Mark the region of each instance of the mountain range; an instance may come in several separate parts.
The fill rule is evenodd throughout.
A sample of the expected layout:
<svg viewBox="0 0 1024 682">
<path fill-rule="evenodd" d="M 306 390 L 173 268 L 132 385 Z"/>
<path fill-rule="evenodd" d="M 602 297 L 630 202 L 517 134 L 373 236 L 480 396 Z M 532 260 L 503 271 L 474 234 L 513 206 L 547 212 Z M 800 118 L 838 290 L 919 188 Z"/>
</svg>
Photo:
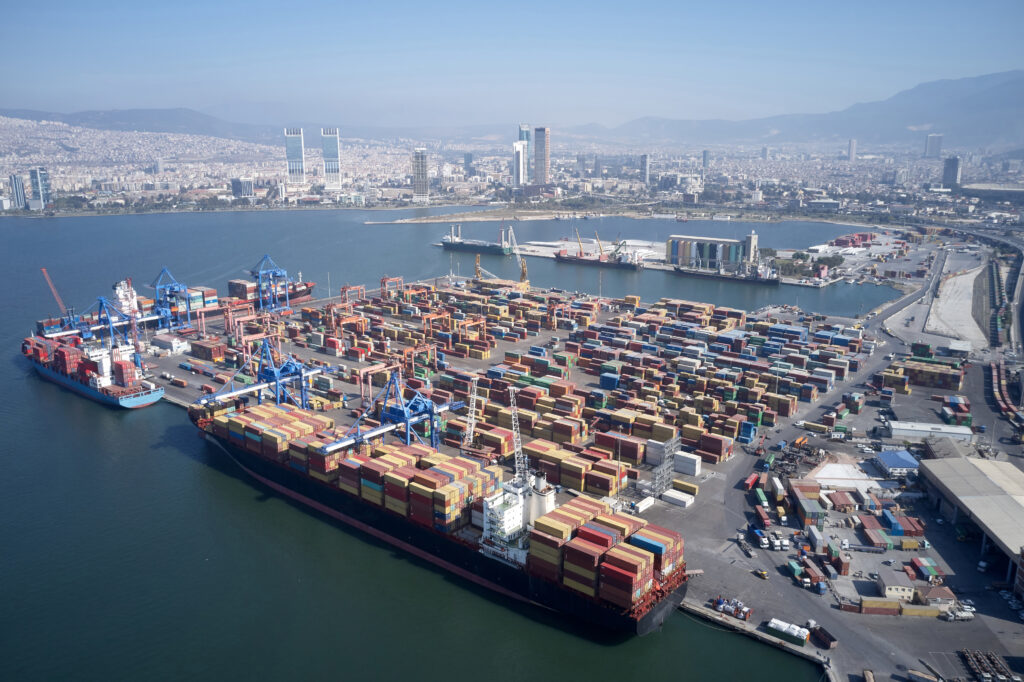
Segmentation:
<svg viewBox="0 0 1024 682">
<path fill-rule="evenodd" d="M 932 81 L 898 93 L 883 101 L 855 104 L 840 111 L 818 114 L 793 114 L 746 120 L 687 120 L 651 117 L 639 118 L 613 128 L 594 124 L 565 128 L 562 133 L 577 140 L 647 146 L 696 146 L 722 144 L 843 143 L 853 137 L 863 145 L 922 145 L 927 132 L 943 133 L 945 148 L 982 147 L 1001 150 L 1024 146 L 1024 69 L 967 78 Z M 82 111 L 68 114 L 21 109 L 0 109 L 0 116 L 25 119 L 58 121 L 76 126 L 106 130 L 183 133 L 235 139 L 264 144 L 281 145 L 283 125 L 262 125 L 228 122 L 189 108 Z M 498 147 L 511 137 L 516 124 L 510 123 L 472 126 L 387 128 L 363 126 L 342 126 L 342 136 L 384 140 L 406 138 L 411 140 L 457 142 L 492 140 Z M 317 125 L 288 122 L 308 129 L 312 138 Z"/>
</svg>

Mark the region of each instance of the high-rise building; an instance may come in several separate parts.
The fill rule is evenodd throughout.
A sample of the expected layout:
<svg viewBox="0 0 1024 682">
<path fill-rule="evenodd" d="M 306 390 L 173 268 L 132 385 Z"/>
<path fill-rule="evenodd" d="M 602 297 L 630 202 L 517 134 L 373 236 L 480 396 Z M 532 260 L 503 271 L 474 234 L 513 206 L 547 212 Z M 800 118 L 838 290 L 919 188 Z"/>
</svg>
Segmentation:
<svg viewBox="0 0 1024 682">
<path fill-rule="evenodd" d="M 710 154 L 709 150 L 702 150 L 702 169 L 706 170 L 709 168 L 710 160 Z"/>
<path fill-rule="evenodd" d="M 301 185 L 306 183 L 304 156 L 303 128 L 284 128 L 286 150 L 287 170 L 287 183 Z"/>
<path fill-rule="evenodd" d="M 857 139 L 850 138 L 848 145 L 848 161 L 853 163 L 856 159 L 857 155 Z"/>
<path fill-rule="evenodd" d="M 546 127 L 537 127 L 534 131 L 534 172 L 533 176 L 535 184 L 544 185 L 550 183 L 550 129 Z"/>
<path fill-rule="evenodd" d="M 526 142 L 527 163 L 526 176 L 526 184 L 529 184 L 530 180 L 533 176 L 531 171 L 533 163 L 531 152 L 531 130 L 529 124 L 519 124 L 518 135 L 518 141 L 522 141 Z"/>
<path fill-rule="evenodd" d="M 9 181 L 11 188 L 11 196 L 13 205 L 15 209 L 20 210 L 25 209 L 27 202 L 25 188 L 22 177 L 16 174 L 9 175 Z"/>
<path fill-rule="evenodd" d="M 39 202 L 39 208 L 45 208 L 52 200 L 50 180 L 48 172 L 44 167 L 30 169 L 30 182 L 33 194 L 33 198 Z"/>
<path fill-rule="evenodd" d="M 233 178 L 231 181 L 232 195 L 236 198 L 252 198 L 255 196 L 254 189 L 254 181 L 250 178 Z"/>
<path fill-rule="evenodd" d="M 927 134 L 924 156 L 927 158 L 938 158 L 941 156 L 941 152 L 943 140 L 943 134 Z"/>
<path fill-rule="evenodd" d="M 463 167 L 465 176 L 468 178 L 474 175 L 473 160 L 473 153 L 464 153 L 464 162 Z"/>
<path fill-rule="evenodd" d="M 325 188 L 338 189 L 341 185 L 340 162 L 340 137 L 338 128 L 321 128 L 325 186 Z"/>
<path fill-rule="evenodd" d="M 958 156 L 954 156 L 946 159 L 944 163 L 942 185 L 947 188 L 957 188 L 961 185 L 962 167 L 962 159 Z"/>
<path fill-rule="evenodd" d="M 586 156 L 583 154 L 577 154 L 576 159 L 576 176 L 582 178 L 586 176 Z"/>
<path fill-rule="evenodd" d="M 528 142 L 524 140 L 520 140 L 513 143 L 512 173 L 512 186 L 518 188 L 523 187 L 529 183 L 528 176 L 528 165 L 529 161 L 528 148 Z"/>
<path fill-rule="evenodd" d="M 641 182 L 645 185 L 650 185 L 650 171 L 649 154 L 643 154 L 640 158 L 640 176 Z"/>
<path fill-rule="evenodd" d="M 761 152 L 761 159 L 764 160 L 768 160 L 769 158 L 769 149 L 767 146 L 763 146 Z"/>
<path fill-rule="evenodd" d="M 427 172 L 427 153 L 425 148 L 415 148 L 413 158 L 413 203 L 429 203 L 429 188 Z"/>
</svg>

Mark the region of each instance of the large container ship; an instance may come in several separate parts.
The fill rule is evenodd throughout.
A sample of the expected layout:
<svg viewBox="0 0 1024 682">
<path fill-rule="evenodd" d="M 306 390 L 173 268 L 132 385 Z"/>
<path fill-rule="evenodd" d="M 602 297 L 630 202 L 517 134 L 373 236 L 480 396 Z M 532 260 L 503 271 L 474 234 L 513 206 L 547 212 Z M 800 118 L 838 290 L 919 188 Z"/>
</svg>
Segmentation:
<svg viewBox="0 0 1024 682">
<path fill-rule="evenodd" d="M 331 452 L 326 446 L 341 435 L 330 417 L 284 405 L 245 406 L 241 401 L 226 405 L 211 402 L 191 405 L 188 415 L 203 435 L 254 480 L 284 496 L 498 594 L 560 613 L 590 626 L 643 635 L 657 628 L 685 596 L 686 576 L 682 536 L 627 514 L 615 514 L 603 501 L 583 496 L 554 508 L 555 490 L 540 477 L 532 477 L 528 485 L 502 480 L 503 469 L 463 457 L 449 457 L 425 445 L 363 445 L 358 451 Z M 525 527 L 526 516 L 533 518 L 532 528 Z M 510 527 L 520 531 L 508 536 Z"/>
<path fill-rule="evenodd" d="M 78 394 L 109 406 L 130 409 L 145 407 L 157 402 L 163 397 L 164 389 L 141 380 L 140 372 L 132 360 L 135 351 L 131 345 L 105 347 L 101 345 L 81 343 L 80 337 L 71 336 L 60 339 L 50 339 L 34 336 L 25 338 L 22 343 L 22 352 L 40 376 Z"/>
<path fill-rule="evenodd" d="M 449 234 L 442 238 L 441 246 L 446 250 L 460 251 L 507 256 L 511 254 L 513 250 L 510 238 L 506 236 L 506 230 L 503 224 L 499 230 L 499 242 L 490 242 L 482 240 L 463 239 L 460 225 L 450 225 Z"/>
</svg>

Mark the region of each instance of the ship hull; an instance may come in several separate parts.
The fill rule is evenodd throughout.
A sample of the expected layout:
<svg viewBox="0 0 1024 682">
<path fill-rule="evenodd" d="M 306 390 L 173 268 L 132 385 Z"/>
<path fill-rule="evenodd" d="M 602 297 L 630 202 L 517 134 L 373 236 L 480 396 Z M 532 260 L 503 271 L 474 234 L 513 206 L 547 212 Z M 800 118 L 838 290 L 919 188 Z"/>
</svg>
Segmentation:
<svg viewBox="0 0 1024 682">
<path fill-rule="evenodd" d="M 204 432 L 205 439 L 220 448 L 235 464 L 256 481 L 282 495 L 348 526 L 428 562 L 469 582 L 490 590 L 504 597 L 568 616 L 586 626 L 633 634 L 643 635 L 660 628 L 665 618 L 682 602 L 687 586 L 685 582 L 639 618 L 615 609 L 556 584 L 528 574 L 522 569 L 484 555 L 477 547 L 410 521 L 403 517 L 359 499 L 330 484 L 321 482 L 284 464 L 266 459 L 217 436 Z"/>
<path fill-rule="evenodd" d="M 769 286 L 776 286 L 780 284 L 779 278 L 763 278 L 731 275 L 731 274 L 684 268 L 676 265 L 672 271 L 677 275 L 694 277 L 764 285 Z"/>
<path fill-rule="evenodd" d="M 452 242 L 444 241 L 440 244 L 445 250 L 506 256 L 511 254 L 511 247 L 507 247 L 497 243 L 481 242 Z"/>
<path fill-rule="evenodd" d="M 643 267 L 640 263 L 633 263 L 621 261 L 602 261 L 596 258 L 590 258 L 568 255 L 555 254 L 555 258 L 556 262 L 612 268 L 618 269 L 639 270 Z"/>
<path fill-rule="evenodd" d="M 107 406 L 126 409 L 137 409 L 149 406 L 163 398 L 164 388 L 153 389 L 140 394 L 125 396 L 114 396 L 103 393 L 87 385 L 77 381 L 37 362 L 30 360 L 37 373 L 43 378 L 85 397 Z"/>
</svg>

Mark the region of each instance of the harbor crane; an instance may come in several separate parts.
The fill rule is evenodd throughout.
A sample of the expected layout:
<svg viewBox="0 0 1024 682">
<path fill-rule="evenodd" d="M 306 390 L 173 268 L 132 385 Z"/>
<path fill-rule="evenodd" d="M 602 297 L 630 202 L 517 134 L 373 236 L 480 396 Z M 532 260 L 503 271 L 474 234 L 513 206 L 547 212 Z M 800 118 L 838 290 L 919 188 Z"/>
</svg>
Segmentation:
<svg viewBox="0 0 1024 682">
<path fill-rule="evenodd" d="M 302 408 L 308 408 L 308 381 L 311 377 L 324 373 L 324 368 L 308 368 L 299 361 L 290 357 L 279 365 L 275 359 L 275 353 L 269 338 L 262 338 L 259 355 L 252 357 L 240 368 L 235 373 L 219 392 L 200 397 L 195 403 L 202 405 L 212 402 L 223 402 L 255 393 L 258 404 L 262 404 L 264 390 L 270 391 L 274 398 L 275 403 L 290 402 Z M 257 380 L 254 384 L 235 389 L 235 377 L 249 369 L 255 361 L 257 364 L 255 374 Z M 295 381 L 300 385 L 295 388 L 289 388 Z"/>
<path fill-rule="evenodd" d="M 430 445 L 436 449 L 440 443 L 440 416 L 445 413 L 460 409 L 466 405 L 460 400 L 437 405 L 403 382 L 400 368 L 396 368 L 391 373 L 387 382 L 374 399 L 374 403 L 381 400 L 380 425 L 364 430 L 362 422 L 370 412 L 364 412 L 341 438 L 320 447 L 319 451 L 325 455 L 344 450 L 404 428 L 404 441 L 406 445 L 411 444 L 413 437 L 420 442 L 426 444 L 413 427 L 427 422 L 427 436 Z M 412 394 L 408 399 L 404 397 L 405 390 Z"/>
<path fill-rule="evenodd" d="M 512 226 L 510 224 L 508 231 L 509 241 L 520 268 L 520 282 L 524 284 L 528 284 L 528 276 L 527 265 L 520 252 L 520 249 Z"/>
<path fill-rule="evenodd" d="M 187 286 L 177 281 L 165 266 L 151 285 L 155 290 L 155 297 L 153 311 L 158 318 L 158 328 L 170 331 L 175 331 L 191 327 L 191 311 L 188 290 Z"/>
<path fill-rule="evenodd" d="M 265 254 L 256 266 L 249 271 L 257 281 L 258 306 L 261 310 L 275 312 L 290 308 L 289 289 L 289 280 L 287 271 L 279 267 L 268 254 Z M 283 306 L 279 296 L 283 292 Z"/>
</svg>

